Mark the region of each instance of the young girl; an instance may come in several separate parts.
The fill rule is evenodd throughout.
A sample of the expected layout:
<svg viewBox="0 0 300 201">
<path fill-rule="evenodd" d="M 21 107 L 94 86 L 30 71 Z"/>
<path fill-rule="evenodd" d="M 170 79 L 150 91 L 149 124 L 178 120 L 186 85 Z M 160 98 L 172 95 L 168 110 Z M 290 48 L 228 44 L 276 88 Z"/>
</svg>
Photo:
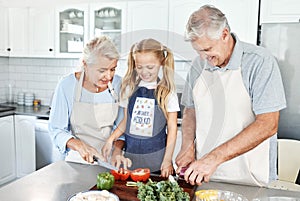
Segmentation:
<svg viewBox="0 0 300 201">
<path fill-rule="evenodd" d="M 177 95 L 175 91 L 174 76 L 174 61 L 172 52 L 166 47 L 159 42 L 153 39 L 145 39 L 132 46 L 128 59 L 128 70 L 122 82 L 121 91 L 121 96 L 122 100 L 120 104 L 124 109 L 124 118 L 116 129 L 109 138 L 106 145 L 102 150 L 104 156 L 107 157 L 111 149 L 113 141 L 123 134 L 125 135 L 126 146 L 124 155 L 132 160 L 132 169 L 139 168 L 150 168 L 151 172 L 160 173 L 162 177 L 167 177 L 173 173 L 172 157 L 176 141 L 177 131 L 177 111 L 180 111 L 179 107 Z M 160 69 L 162 69 L 163 75 L 161 79 L 158 76 Z"/>
</svg>

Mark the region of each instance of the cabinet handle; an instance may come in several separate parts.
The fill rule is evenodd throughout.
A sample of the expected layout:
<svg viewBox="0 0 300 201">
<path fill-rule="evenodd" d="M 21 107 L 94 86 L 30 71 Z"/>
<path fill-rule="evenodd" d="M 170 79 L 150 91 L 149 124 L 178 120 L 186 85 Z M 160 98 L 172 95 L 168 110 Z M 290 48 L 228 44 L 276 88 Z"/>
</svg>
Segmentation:
<svg viewBox="0 0 300 201">
<path fill-rule="evenodd" d="M 11 51 L 11 48 L 7 48 L 7 51 Z"/>
<path fill-rule="evenodd" d="M 51 48 L 49 48 L 49 51 L 52 52 L 54 50 Z"/>
</svg>

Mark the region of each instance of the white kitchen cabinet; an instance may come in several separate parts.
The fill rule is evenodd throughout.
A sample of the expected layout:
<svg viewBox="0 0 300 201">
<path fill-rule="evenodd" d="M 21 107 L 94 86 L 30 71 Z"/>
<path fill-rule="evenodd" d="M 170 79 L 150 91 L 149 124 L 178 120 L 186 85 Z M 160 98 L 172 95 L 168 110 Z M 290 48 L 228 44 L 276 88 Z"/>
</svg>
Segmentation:
<svg viewBox="0 0 300 201">
<path fill-rule="evenodd" d="M 37 8 L 23 8 L 19 7 L 17 8 L 9 8 L 9 14 L 8 18 L 9 30 L 8 28 L 9 37 L 8 48 L 10 49 L 9 56 L 14 57 L 53 57 L 54 55 L 55 36 L 54 23 L 54 8 L 49 7 L 45 8 L 41 7 Z"/>
<path fill-rule="evenodd" d="M 261 0 L 260 21 L 260 23 L 277 23 L 300 22 L 300 1 L 298 0 Z"/>
<path fill-rule="evenodd" d="M 29 26 L 29 55 L 33 57 L 54 57 L 55 55 L 55 48 L 54 50 L 55 42 L 55 22 L 54 17 L 55 9 L 51 7 L 44 7 L 40 8 L 29 8 L 29 20 L 28 18 Z"/>
<path fill-rule="evenodd" d="M 16 8 L 9 8 L 9 45 L 10 51 L 9 55 L 13 57 L 14 56 L 22 56 L 20 57 L 28 56 L 28 47 L 29 43 L 28 36 L 28 32 L 29 28 L 28 24 L 28 8 L 23 8 L 20 7 Z"/>
<path fill-rule="evenodd" d="M 55 18 L 55 22 L 56 44 L 56 56 L 61 57 L 73 57 L 77 58 L 80 57 L 84 46 L 84 44 L 88 42 L 89 34 L 88 16 L 89 14 L 88 4 L 80 4 L 76 5 L 73 5 L 56 8 Z"/>
<path fill-rule="evenodd" d="M 1 117 L 0 118 L 0 126 L 1 130 L 0 135 L 0 159 L 1 163 L 0 174 L 0 185 L 10 181 L 16 178 L 16 174 L 15 153 L 15 143 L 14 126 L 14 122 L 12 114 L 11 116 Z"/>
<path fill-rule="evenodd" d="M 106 2 L 96 3 L 90 4 L 89 15 L 90 16 L 89 20 L 90 30 L 89 29 L 90 35 L 90 39 L 94 38 L 95 36 L 99 36 L 104 35 L 109 36 L 116 45 L 119 51 L 125 46 L 121 44 L 126 40 L 122 40 L 122 36 L 126 31 L 127 8 L 127 2 L 121 1 L 123 2 Z"/>
<path fill-rule="evenodd" d="M 8 56 L 9 54 L 8 47 L 9 49 L 8 42 L 9 38 L 8 37 L 8 8 L 2 7 L 0 7 L 0 24 L 1 28 L 0 31 L 0 56 Z"/>
<path fill-rule="evenodd" d="M 232 32 L 236 33 L 239 39 L 245 42 L 251 43 L 253 44 L 257 44 L 257 38 L 259 7 L 259 0 L 231 0 L 229 5 L 227 1 L 221 0 L 212 0 L 211 2 L 225 14 L 228 20 Z"/>
<path fill-rule="evenodd" d="M 184 39 L 185 29 L 190 15 L 204 4 L 209 3 L 209 0 L 205 0 L 201 1 L 197 0 L 189 0 L 185 1 L 179 0 L 170 0 L 169 3 L 169 38 L 168 45 L 172 50 L 176 59 L 183 60 L 191 60 L 197 56 L 196 52 L 193 49 L 190 43 L 191 42 L 186 42 Z"/>
<path fill-rule="evenodd" d="M 226 16 L 229 22 L 232 32 L 236 33 L 240 40 L 251 43 L 256 44 L 257 36 L 258 16 L 258 12 L 259 0 L 231 0 L 230 4 L 222 0 L 189 0 L 185 1 L 177 0 L 170 0 L 169 3 L 170 12 L 169 17 L 169 41 L 168 45 L 174 52 L 175 57 L 178 59 L 188 60 L 192 60 L 196 55 L 189 42 L 184 42 L 184 36 L 186 25 L 191 14 L 205 4 L 209 4 L 213 5 L 222 11 Z"/>
<path fill-rule="evenodd" d="M 17 173 L 17 177 L 22 177 L 35 171 L 36 169 L 36 163 L 35 142 L 35 125 L 36 117 L 34 116 L 20 115 L 16 115 L 14 116 L 15 120 L 15 126 L 16 148 L 16 159 Z"/>
<path fill-rule="evenodd" d="M 168 0 L 148 0 L 144 1 L 128 1 L 128 12 L 127 27 L 126 41 L 128 41 L 126 50 L 129 51 L 130 47 L 136 42 L 146 38 L 153 38 L 157 40 L 166 45 L 168 41 L 168 17 L 169 13 L 168 4 Z"/>
</svg>

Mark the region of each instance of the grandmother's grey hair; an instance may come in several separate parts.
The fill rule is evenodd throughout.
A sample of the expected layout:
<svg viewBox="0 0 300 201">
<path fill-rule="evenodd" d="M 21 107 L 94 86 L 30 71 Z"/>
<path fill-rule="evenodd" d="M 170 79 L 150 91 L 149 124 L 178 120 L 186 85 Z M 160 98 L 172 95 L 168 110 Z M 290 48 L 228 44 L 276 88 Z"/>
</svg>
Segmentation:
<svg viewBox="0 0 300 201">
<path fill-rule="evenodd" d="M 120 57 L 119 53 L 116 47 L 112 41 L 106 36 L 101 36 L 93 39 L 86 44 L 83 50 L 82 56 L 81 60 L 83 61 L 87 64 L 95 64 L 98 60 L 97 56 L 98 57 L 101 56 L 105 57 L 109 59 L 117 59 L 117 61 Z"/>
<path fill-rule="evenodd" d="M 192 41 L 200 37 L 205 36 L 209 37 L 211 39 L 216 39 L 220 38 L 224 29 L 225 28 L 226 28 L 230 31 L 230 27 L 227 20 L 226 16 L 220 10 L 215 7 L 211 5 L 205 5 L 201 7 L 198 10 L 191 14 L 191 15 L 186 26 L 186 28 L 185 39 L 188 41 Z"/>
</svg>

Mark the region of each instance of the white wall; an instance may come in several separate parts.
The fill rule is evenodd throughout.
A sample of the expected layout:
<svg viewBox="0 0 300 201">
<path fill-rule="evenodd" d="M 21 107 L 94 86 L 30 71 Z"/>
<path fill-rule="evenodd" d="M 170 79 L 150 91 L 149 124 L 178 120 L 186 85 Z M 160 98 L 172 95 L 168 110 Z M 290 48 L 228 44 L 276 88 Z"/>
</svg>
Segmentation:
<svg viewBox="0 0 300 201">
<path fill-rule="evenodd" d="M 6 87 L 8 83 L 8 58 L 6 57 L 0 57 L 0 103 L 6 101 L 5 97 L 6 97 L 5 95 L 6 91 Z"/>
<path fill-rule="evenodd" d="M 6 101 L 5 93 L 8 82 L 14 86 L 14 93 L 16 94 L 21 91 L 26 92 L 33 92 L 36 98 L 41 100 L 43 105 L 49 105 L 51 97 L 59 80 L 60 80 L 62 76 L 75 71 L 79 65 L 79 59 L 67 59 L 33 58 L 12 58 L 0 57 L 0 104 Z M 185 78 L 189 68 L 189 64 L 183 61 L 176 61 L 175 64 L 175 82 L 177 86 L 178 91 L 181 92 L 183 87 Z M 117 74 L 124 76 L 127 66 L 127 60 L 120 60 L 118 66 L 117 70 Z"/>
</svg>

